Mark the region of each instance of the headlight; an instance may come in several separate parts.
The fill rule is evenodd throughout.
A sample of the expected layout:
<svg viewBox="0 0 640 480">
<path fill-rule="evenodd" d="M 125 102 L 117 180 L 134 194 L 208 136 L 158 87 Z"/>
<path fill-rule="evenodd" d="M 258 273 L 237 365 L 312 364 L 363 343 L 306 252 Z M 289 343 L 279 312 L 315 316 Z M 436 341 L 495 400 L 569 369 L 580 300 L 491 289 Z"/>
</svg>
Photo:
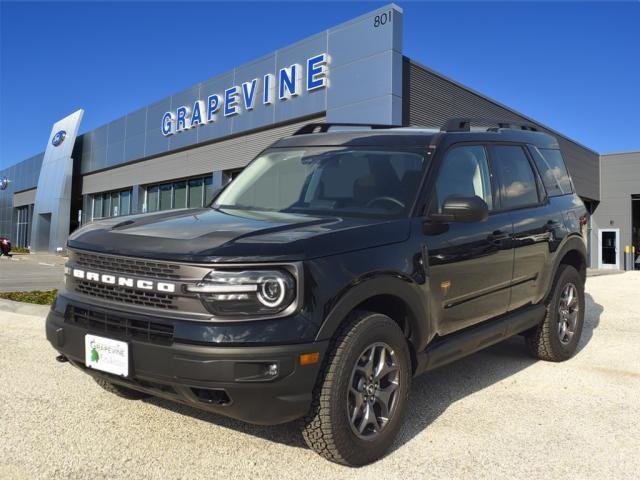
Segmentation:
<svg viewBox="0 0 640 480">
<path fill-rule="evenodd" d="M 286 270 L 274 269 L 272 270 L 245 270 L 241 271 L 219 270 L 212 270 L 198 284 L 186 286 L 187 292 L 196 293 L 210 312 L 218 316 L 248 316 L 277 314 L 283 311 L 294 302 L 296 295 L 296 282 L 293 276 Z"/>
</svg>

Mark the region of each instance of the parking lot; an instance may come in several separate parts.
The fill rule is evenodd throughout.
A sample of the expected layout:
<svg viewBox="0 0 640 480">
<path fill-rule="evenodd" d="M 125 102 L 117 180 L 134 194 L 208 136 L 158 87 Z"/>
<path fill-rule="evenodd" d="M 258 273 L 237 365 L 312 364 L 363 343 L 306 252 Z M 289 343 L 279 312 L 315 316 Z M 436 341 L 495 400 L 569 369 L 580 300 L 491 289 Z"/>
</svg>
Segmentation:
<svg viewBox="0 0 640 480">
<path fill-rule="evenodd" d="M 101 390 L 90 378 L 66 364 L 56 363 L 54 351 L 45 340 L 42 315 L 25 315 L 0 310 L 0 379 L 0 478 L 182 478 L 186 479 L 205 478 L 466 478 L 637 478 L 640 460 L 640 272 L 588 278 L 586 327 L 577 356 L 563 365 L 535 361 L 527 356 L 519 337 L 415 379 L 403 430 L 391 453 L 375 464 L 355 470 L 328 463 L 306 448 L 295 426 L 257 427 L 156 399 L 134 402 L 114 397 Z"/>
<path fill-rule="evenodd" d="M 39 254 L 37 255 L 15 255 L 11 258 L 4 257 L 0 257 L 0 292 L 12 292 L 32 290 L 47 290 L 58 289 L 63 286 L 63 265 L 67 258 L 60 256 Z"/>
</svg>

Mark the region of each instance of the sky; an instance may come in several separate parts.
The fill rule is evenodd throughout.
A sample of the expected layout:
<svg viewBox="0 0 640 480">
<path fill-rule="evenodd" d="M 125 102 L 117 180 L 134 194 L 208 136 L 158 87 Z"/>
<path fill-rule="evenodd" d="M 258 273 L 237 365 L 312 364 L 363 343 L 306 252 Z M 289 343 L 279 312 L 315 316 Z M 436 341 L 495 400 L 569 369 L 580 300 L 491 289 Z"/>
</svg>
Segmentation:
<svg viewBox="0 0 640 480">
<path fill-rule="evenodd" d="M 53 122 L 82 107 L 85 111 L 81 134 L 135 110 L 282 47 L 384 5 L 389 2 L 230 2 L 108 2 L 15 2 L 0 0 L 0 169 L 44 151 Z M 640 2 L 397 2 L 404 10 L 404 53 L 409 57 L 548 126 L 601 153 L 640 149 Z"/>
</svg>

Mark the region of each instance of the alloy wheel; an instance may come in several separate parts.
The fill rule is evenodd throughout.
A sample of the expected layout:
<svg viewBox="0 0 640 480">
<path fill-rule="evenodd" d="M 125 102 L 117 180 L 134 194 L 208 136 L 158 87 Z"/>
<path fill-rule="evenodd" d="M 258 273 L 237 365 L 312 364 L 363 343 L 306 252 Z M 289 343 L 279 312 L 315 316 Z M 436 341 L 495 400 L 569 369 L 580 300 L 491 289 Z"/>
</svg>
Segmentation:
<svg viewBox="0 0 640 480">
<path fill-rule="evenodd" d="M 394 350 L 387 343 L 378 342 L 367 347 L 359 357 L 352 371 L 348 392 L 347 413 L 350 425 L 355 435 L 362 439 L 370 440 L 376 437 L 388 424 L 396 410 L 400 384 L 400 371 Z"/>
<path fill-rule="evenodd" d="M 575 334 L 579 311 L 579 300 L 577 288 L 573 283 L 567 283 L 564 287 L 561 294 L 558 307 L 558 337 L 561 343 L 565 345 L 569 343 Z"/>
</svg>

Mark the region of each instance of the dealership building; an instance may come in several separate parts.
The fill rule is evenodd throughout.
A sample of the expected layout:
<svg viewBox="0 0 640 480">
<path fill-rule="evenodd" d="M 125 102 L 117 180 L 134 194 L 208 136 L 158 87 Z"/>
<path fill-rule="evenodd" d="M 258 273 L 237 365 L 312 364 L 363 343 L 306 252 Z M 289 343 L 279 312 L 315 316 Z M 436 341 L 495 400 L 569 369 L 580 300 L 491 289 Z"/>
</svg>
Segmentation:
<svg viewBox="0 0 640 480">
<path fill-rule="evenodd" d="M 282 48 L 124 116 L 91 131 L 81 133 L 82 109 L 54 123 L 44 152 L 0 171 L 0 236 L 9 237 L 15 245 L 31 247 L 32 251 L 56 251 L 64 247 L 69 233 L 82 225 L 102 218 L 206 205 L 216 189 L 232 179 L 251 159 L 277 139 L 290 134 L 306 123 L 319 121 L 432 127 L 439 128 L 451 117 L 479 117 L 531 123 L 557 137 L 578 194 L 591 212 L 590 263 L 596 268 L 602 261 L 601 243 L 611 244 L 611 235 L 599 230 L 615 230 L 620 251 L 634 238 L 637 246 L 639 221 L 633 222 L 631 206 L 640 190 L 640 181 L 618 196 L 610 209 L 606 204 L 612 196 L 602 190 L 614 186 L 619 175 L 625 178 L 640 177 L 640 154 L 610 155 L 604 156 L 514 110 L 441 75 L 403 53 L 403 13 L 401 7 L 391 4 Z M 600 168 L 623 162 L 628 168 L 605 175 Z"/>
</svg>

